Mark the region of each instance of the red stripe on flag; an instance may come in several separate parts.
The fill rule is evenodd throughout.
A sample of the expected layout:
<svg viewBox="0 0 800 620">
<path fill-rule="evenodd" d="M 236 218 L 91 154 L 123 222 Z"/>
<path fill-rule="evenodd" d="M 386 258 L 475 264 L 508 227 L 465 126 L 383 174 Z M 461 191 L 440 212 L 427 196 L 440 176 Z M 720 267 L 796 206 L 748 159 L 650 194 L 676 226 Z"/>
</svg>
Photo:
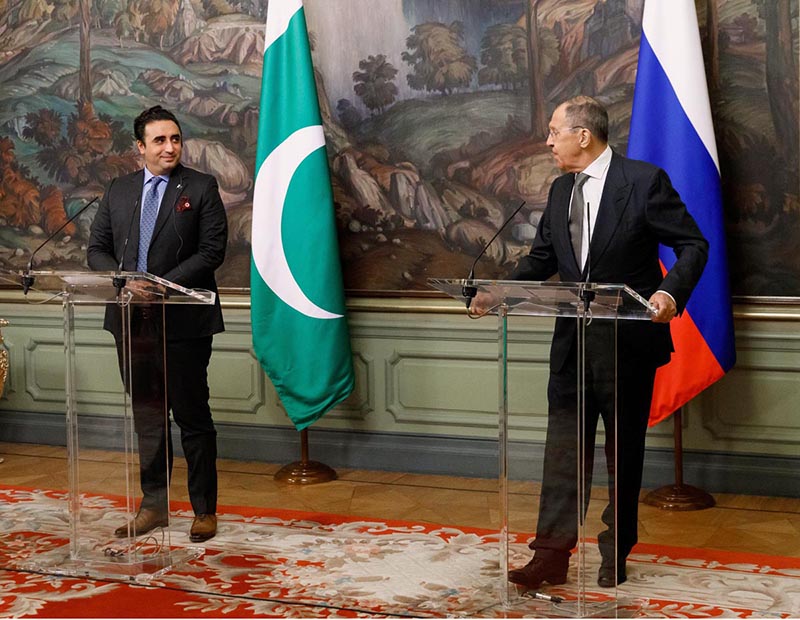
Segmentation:
<svg viewBox="0 0 800 620">
<path fill-rule="evenodd" d="M 724 371 L 688 312 L 686 310 L 682 315 L 671 321 L 670 326 L 675 349 L 670 362 L 657 370 L 648 426 L 657 424 L 667 418 L 675 411 L 724 375 Z"/>
</svg>

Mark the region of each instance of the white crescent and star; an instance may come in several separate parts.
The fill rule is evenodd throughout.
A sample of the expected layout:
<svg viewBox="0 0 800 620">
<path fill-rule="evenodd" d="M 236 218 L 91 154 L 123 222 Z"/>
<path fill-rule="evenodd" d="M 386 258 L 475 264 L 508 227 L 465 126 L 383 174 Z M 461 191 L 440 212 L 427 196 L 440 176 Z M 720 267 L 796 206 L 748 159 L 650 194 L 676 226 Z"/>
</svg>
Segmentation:
<svg viewBox="0 0 800 620">
<path fill-rule="evenodd" d="M 309 155 L 326 145 L 322 125 L 314 125 L 297 130 L 273 150 L 262 163 L 255 181 L 252 229 L 258 233 L 259 243 L 253 243 L 253 259 L 258 272 L 265 283 L 282 301 L 304 315 L 318 319 L 337 319 L 344 315 L 330 312 L 314 304 L 306 295 L 293 276 L 285 254 L 281 231 L 283 211 L 290 183 L 297 169 Z"/>
</svg>

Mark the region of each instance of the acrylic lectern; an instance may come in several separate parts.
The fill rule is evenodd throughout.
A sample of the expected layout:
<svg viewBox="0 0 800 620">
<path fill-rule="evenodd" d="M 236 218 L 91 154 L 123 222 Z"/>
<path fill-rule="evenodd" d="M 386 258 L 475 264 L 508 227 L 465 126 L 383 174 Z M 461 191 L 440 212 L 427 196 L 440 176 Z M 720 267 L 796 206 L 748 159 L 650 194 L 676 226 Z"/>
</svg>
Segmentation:
<svg viewBox="0 0 800 620">
<path fill-rule="evenodd" d="M 35 553 L 26 568 L 47 573 L 148 581 L 176 564 L 201 555 L 204 549 L 182 545 L 189 537 L 171 530 L 169 514 L 176 513 L 170 502 L 168 479 L 154 491 L 168 509 L 163 526 L 146 533 L 132 532 L 118 537 L 114 531 L 134 519 L 140 490 L 140 469 L 160 458 L 169 467 L 169 417 L 163 361 L 165 357 L 164 325 L 173 304 L 214 304 L 215 292 L 186 288 L 150 274 L 134 272 L 34 271 L 23 273 L 4 272 L 0 280 L 23 287 L 29 304 L 60 300 L 63 310 L 66 435 L 67 439 L 69 544 Z M 152 384 L 163 385 L 163 397 L 149 398 L 143 407 L 136 395 L 151 392 Z M 111 307 L 105 326 L 113 328 L 114 336 L 100 328 L 97 314 Z M 138 406 L 137 424 L 134 420 L 134 403 Z"/>
<path fill-rule="evenodd" d="M 590 362 L 597 338 L 590 338 L 591 347 L 587 349 L 587 330 L 603 330 L 608 336 L 601 341 L 606 359 L 617 360 L 617 328 L 619 320 L 650 320 L 653 310 L 647 300 L 625 285 L 617 284 L 437 279 L 430 279 L 431 286 L 462 302 L 478 295 L 485 309 L 481 316 L 492 314 L 498 316 L 498 427 L 500 548 L 499 553 L 500 574 L 499 593 L 501 604 L 510 612 L 539 617 L 618 617 L 631 615 L 641 604 L 618 595 L 617 588 L 598 588 L 597 571 L 600 561 L 599 545 L 588 536 L 596 536 L 596 530 L 587 533 L 594 454 L 594 429 L 586 427 L 586 378 L 593 370 Z M 547 450 L 550 458 L 565 459 L 573 463 L 577 494 L 574 501 L 577 538 L 566 583 L 557 585 L 544 584 L 539 591 L 526 592 L 505 580 L 510 563 L 512 541 L 516 543 L 517 553 L 513 568 L 521 567 L 531 558 L 531 551 L 519 554 L 519 537 L 509 533 L 509 445 L 510 381 L 509 364 L 515 361 L 509 354 L 509 319 L 523 316 L 574 318 L 577 344 L 576 391 L 577 412 L 569 412 L 568 432 L 547 429 Z M 611 452 L 606 452 L 609 506 L 616 513 L 616 441 Z M 616 541 L 615 518 L 607 512 L 597 517 L 592 527 L 609 526 L 614 535 L 604 541 L 604 557 L 611 556 L 616 562 Z M 616 403 L 617 376 L 615 365 L 600 388 L 613 391 Z M 536 510 L 531 507 L 527 528 L 528 533 L 536 522 Z M 544 451 L 540 443 L 527 442 L 526 449 Z M 604 432 L 616 436 L 616 409 L 612 428 L 605 427 Z M 546 403 L 546 393 L 533 398 L 538 403 Z M 536 462 L 545 463 L 544 455 L 540 456 Z"/>
</svg>

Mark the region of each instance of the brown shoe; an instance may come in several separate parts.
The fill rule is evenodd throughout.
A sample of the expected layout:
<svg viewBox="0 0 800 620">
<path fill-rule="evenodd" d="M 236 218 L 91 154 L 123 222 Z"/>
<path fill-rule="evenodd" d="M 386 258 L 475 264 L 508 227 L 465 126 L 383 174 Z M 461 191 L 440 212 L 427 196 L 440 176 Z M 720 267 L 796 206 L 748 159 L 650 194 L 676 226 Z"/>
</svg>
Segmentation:
<svg viewBox="0 0 800 620">
<path fill-rule="evenodd" d="M 141 508 L 133 519 L 126 524 L 118 528 L 114 532 L 114 536 L 118 538 L 128 538 L 140 536 L 156 528 L 168 526 L 168 515 L 152 509 L 145 508 Z"/>
<path fill-rule="evenodd" d="M 190 532 L 190 540 L 193 542 L 202 542 L 208 540 L 216 535 L 217 523 L 216 515 L 210 514 L 200 514 L 194 517 Z"/>
<path fill-rule="evenodd" d="M 567 554 L 562 557 L 560 555 L 546 560 L 535 557 L 525 566 L 519 569 L 513 569 L 508 572 L 508 580 L 513 583 L 532 589 L 538 588 L 542 583 L 546 582 L 552 585 L 557 585 L 564 584 L 567 580 L 567 576 L 569 559 L 569 555 Z"/>
</svg>

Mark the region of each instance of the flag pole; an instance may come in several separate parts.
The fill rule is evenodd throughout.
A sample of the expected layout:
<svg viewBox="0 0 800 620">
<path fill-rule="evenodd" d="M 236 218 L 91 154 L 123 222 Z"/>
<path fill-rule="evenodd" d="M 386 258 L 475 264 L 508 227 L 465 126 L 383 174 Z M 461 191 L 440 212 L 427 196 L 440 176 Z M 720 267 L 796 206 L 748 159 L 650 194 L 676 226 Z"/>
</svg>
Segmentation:
<svg viewBox="0 0 800 620">
<path fill-rule="evenodd" d="M 712 495 L 701 489 L 683 483 L 682 417 L 682 408 L 678 408 L 673 415 L 674 438 L 675 483 L 658 488 L 645 496 L 643 503 L 665 510 L 678 511 L 689 511 L 706 509 L 715 506 L 715 501 Z"/>
<path fill-rule="evenodd" d="M 307 428 L 300 431 L 301 445 L 301 460 L 290 463 L 284 466 L 274 475 L 274 479 L 279 482 L 297 485 L 306 485 L 326 482 L 337 479 L 336 471 L 327 465 L 320 462 L 309 460 L 308 433 Z"/>
</svg>

